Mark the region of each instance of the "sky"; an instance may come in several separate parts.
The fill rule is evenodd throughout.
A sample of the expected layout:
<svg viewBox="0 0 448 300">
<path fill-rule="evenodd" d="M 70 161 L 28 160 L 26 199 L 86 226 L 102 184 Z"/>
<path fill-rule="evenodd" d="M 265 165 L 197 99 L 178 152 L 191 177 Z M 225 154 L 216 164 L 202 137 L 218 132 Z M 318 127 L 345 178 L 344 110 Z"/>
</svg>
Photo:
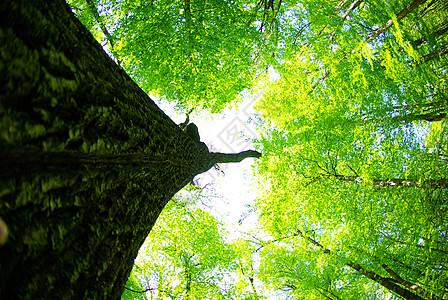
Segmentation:
<svg viewBox="0 0 448 300">
<path fill-rule="evenodd" d="M 257 196 L 256 185 L 256 179 L 253 175 L 254 158 L 248 158 L 239 163 L 219 165 L 222 172 L 212 169 L 196 177 L 195 181 L 202 187 L 213 188 L 213 193 L 221 196 L 213 202 L 211 213 L 226 225 L 227 229 L 233 238 L 238 237 L 241 231 L 248 231 L 256 227 L 256 214 L 248 214 L 249 206 L 253 205 Z M 256 112 L 253 107 L 254 102 L 260 94 L 253 97 L 248 96 L 237 108 L 227 109 L 222 113 L 212 115 L 207 111 L 197 112 L 193 111 L 189 120 L 198 126 L 201 139 L 213 152 L 236 153 L 241 151 L 255 149 L 251 139 L 258 139 L 255 118 Z M 159 107 L 175 122 L 179 124 L 185 120 L 185 114 L 179 114 L 172 108 L 172 104 L 155 100 Z M 240 226 L 238 221 L 244 216 L 244 220 Z"/>
<path fill-rule="evenodd" d="M 206 187 L 205 193 L 201 193 L 206 199 L 208 206 L 206 210 L 223 223 L 228 234 L 227 239 L 232 240 L 247 237 L 250 232 L 259 232 L 257 216 L 255 213 L 250 213 L 251 206 L 253 206 L 258 195 L 256 177 L 254 173 L 255 158 L 248 158 L 239 163 L 220 164 L 220 172 L 213 168 L 207 172 L 197 175 L 194 180 L 200 187 Z M 262 94 L 247 96 L 244 101 L 234 108 L 225 110 L 220 114 L 212 115 L 207 111 L 192 112 L 189 120 L 197 125 L 201 139 L 209 148 L 212 152 L 235 153 L 247 150 L 255 149 L 252 140 L 258 138 L 256 117 L 257 113 L 254 109 L 254 103 Z M 175 111 L 172 104 L 155 99 L 156 104 L 177 124 L 184 122 L 186 116 Z M 254 284 L 260 287 L 261 283 L 255 278 Z M 281 299 L 276 297 L 275 298 L 268 296 L 268 299 Z"/>
</svg>

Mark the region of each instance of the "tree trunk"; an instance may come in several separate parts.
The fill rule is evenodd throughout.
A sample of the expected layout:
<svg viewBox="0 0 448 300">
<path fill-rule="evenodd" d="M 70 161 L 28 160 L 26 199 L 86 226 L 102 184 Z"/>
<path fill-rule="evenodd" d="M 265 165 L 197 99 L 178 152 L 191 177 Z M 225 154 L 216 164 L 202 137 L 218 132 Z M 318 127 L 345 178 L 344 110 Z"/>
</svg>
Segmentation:
<svg viewBox="0 0 448 300">
<path fill-rule="evenodd" d="M 427 188 L 436 189 L 441 189 L 448 188 L 448 180 L 444 178 L 437 179 L 433 179 L 425 180 L 422 182 L 410 179 L 394 178 L 388 179 L 371 179 L 372 185 L 379 187 L 398 187 L 396 186 L 407 187 Z M 341 181 L 353 182 L 362 183 L 363 179 L 357 176 L 331 175 L 327 177 L 333 177 Z"/>
<path fill-rule="evenodd" d="M 113 36 L 110 34 L 102 18 L 99 14 L 97 8 L 96 3 L 93 2 L 93 0 L 86 0 L 86 1 L 91 12 L 98 25 L 106 38 L 109 41 L 110 45 L 110 50 L 111 52 L 114 56 L 116 60 L 118 65 L 121 66 L 121 62 L 116 54 L 115 49 L 115 44 Z"/>
<path fill-rule="evenodd" d="M 399 21 L 405 17 L 411 12 L 418 7 L 426 2 L 428 0 L 414 0 L 411 4 L 403 9 L 395 15 L 397 21 Z M 384 33 L 387 29 L 393 25 L 393 19 L 389 19 L 387 22 L 378 29 L 371 33 L 369 37 L 364 40 L 363 44 L 365 45 L 371 42 L 377 38 L 380 34 Z M 311 93 L 327 78 L 333 69 L 329 68 L 323 71 L 323 75 L 312 85 L 310 92 Z M 352 55 L 358 51 L 361 48 L 359 47 L 354 49 L 347 53 L 341 58 L 339 62 L 341 62 L 347 59 Z"/>
<path fill-rule="evenodd" d="M 411 179 L 395 178 L 384 179 L 372 178 L 367 182 L 376 187 L 404 187 L 415 188 L 438 189 L 444 189 L 448 188 L 448 179 L 444 178 L 434 179 L 429 179 L 421 181 Z M 316 176 L 311 176 L 306 178 L 312 179 L 310 183 L 326 178 L 333 178 L 339 181 L 348 182 L 362 183 L 366 180 L 359 176 L 348 175 L 334 174 L 329 171 L 325 170 L 329 173 L 324 174 L 320 174 Z"/>
<path fill-rule="evenodd" d="M 352 261 L 346 260 L 344 264 L 355 270 L 360 274 L 368 278 L 382 286 L 392 292 L 396 293 L 404 299 L 413 300 L 423 300 L 425 299 L 411 292 L 387 278 L 382 276 L 378 274 L 373 271 L 367 270 L 360 265 Z M 301 237 L 305 239 L 313 245 L 321 250 L 323 253 L 331 255 L 334 254 L 334 251 L 326 248 L 321 244 L 317 241 L 310 237 L 305 235 L 301 230 L 297 229 L 295 235 Z"/>
<path fill-rule="evenodd" d="M 441 121 L 446 119 L 446 113 L 444 112 L 433 112 L 431 113 L 421 114 L 415 113 L 417 114 L 410 114 L 402 116 L 397 116 L 388 118 L 378 119 L 368 119 L 361 122 L 359 122 L 359 124 L 368 123 L 384 123 L 388 122 L 395 123 L 406 121 L 404 122 L 421 121 L 434 122 Z"/>
<path fill-rule="evenodd" d="M 65 1 L 21 0 L 11 0 L 0 3 L 0 216 L 9 227 L 8 241 L 0 248 L 0 299 L 119 299 L 121 295 L 139 249 L 167 201 L 197 174 L 206 171 L 215 159 L 204 144 L 195 142 L 162 112 L 154 103 L 105 53 L 93 37 L 73 15 Z"/>
<path fill-rule="evenodd" d="M 425 55 L 421 57 L 419 62 L 418 63 L 419 65 L 427 62 L 431 60 L 439 57 L 448 53 L 448 47 L 446 47 L 439 50 L 433 52 L 429 54 Z"/>
<path fill-rule="evenodd" d="M 399 21 L 415 9 L 426 2 L 428 0 L 414 0 L 410 5 L 406 7 L 396 14 L 396 20 Z M 378 29 L 373 32 L 370 36 L 364 43 L 368 43 L 372 41 L 382 33 L 386 31 L 393 24 L 393 20 L 389 19 L 385 24 Z"/>
<path fill-rule="evenodd" d="M 448 21 L 443 21 L 437 28 L 439 29 L 437 30 L 434 29 L 434 32 L 429 35 L 430 37 L 435 38 L 443 35 L 447 33 L 448 31 Z M 425 36 L 424 36 L 420 38 L 411 42 L 411 44 L 415 47 L 417 47 L 427 42 L 428 40 L 429 39 Z"/>
</svg>

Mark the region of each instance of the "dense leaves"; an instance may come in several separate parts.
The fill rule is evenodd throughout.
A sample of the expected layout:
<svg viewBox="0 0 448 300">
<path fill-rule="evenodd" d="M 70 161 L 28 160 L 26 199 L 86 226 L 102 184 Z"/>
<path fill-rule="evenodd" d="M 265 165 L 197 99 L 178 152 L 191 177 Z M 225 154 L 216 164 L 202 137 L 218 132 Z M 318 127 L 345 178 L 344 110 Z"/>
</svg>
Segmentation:
<svg viewBox="0 0 448 300">
<path fill-rule="evenodd" d="M 276 67 L 281 77 L 276 82 L 266 82 L 266 95 L 258 107 L 269 119 L 272 128 L 265 131 L 262 143 L 264 158 L 259 167 L 265 193 L 258 202 L 261 220 L 267 231 L 283 242 L 266 253 L 265 267 L 266 280 L 296 296 L 311 299 L 338 299 L 381 298 L 388 294 L 408 299 L 444 299 L 448 292 L 446 267 L 448 250 L 447 185 L 448 168 L 446 162 L 446 58 L 442 54 L 448 38 L 435 29 L 445 22 L 447 11 L 433 2 L 416 1 L 411 3 L 344 1 L 338 6 L 316 7 L 316 1 L 302 2 L 309 22 L 309 36 L 293 51 L 287 51 L 283 61 Z M 428 53 L 439 53 L 429 60 Z M 430 42 L 426 36 L 434 37 Z"/>
<path fill-rule="evenodd" d="M 130 281 L 128 285 L 137 287 L 132 290 L 144 290 L 149 289 L 157 295 L 167 295 L 173 298 L 183 297 L 196 299 L 206 295 L 210 298 L 215 299 L 224 298 L 225 286 L 220 287 L 220 283 L 225 275 L 234 252 L 225 244 L 223 239 L 220 235 L 220 225 L 214 218 L 204 211 L 196 209 L 190 211 L 186 206 L 171 202 L 163 212 L 147 240 L 144 247 L 140 250 L 140 255 L 134 267 L 133 275 L 135 279 L 145 282 L 145 286 L 141 287 Z M 127 289 L 124 294 L 134 295 Z"/>
<path fill-rule="evenodd" d="M 100 30 L 99 25 L 94 19 L 94 15 L 83 1 L 70 1 L 74 11 L 88 28 L 92 28 L 97 38 L 103 41 L 123 67 L 145 91 L 159 96 L 171 101 L 175 99 L 180 107 L 203 107 L 214 111 L 222 108 L 237 98 L 244 89 L 250 87 L 254 75 L 256 58 L 254 52 L 262 36 L 253 23 L 251 11 L 238 2 L 192 0 L 194 1 L 101 1 L 95 4 L 100 8 L 100 16 L 112 39 L 113 49 L 105 32 Z"/>
</svg>

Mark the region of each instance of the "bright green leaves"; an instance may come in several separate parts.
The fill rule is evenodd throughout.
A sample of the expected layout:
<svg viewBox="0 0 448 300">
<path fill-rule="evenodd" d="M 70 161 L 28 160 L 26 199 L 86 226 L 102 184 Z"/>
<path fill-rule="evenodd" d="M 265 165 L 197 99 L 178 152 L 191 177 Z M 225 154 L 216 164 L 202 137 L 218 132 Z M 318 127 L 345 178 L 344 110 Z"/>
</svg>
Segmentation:
<svg viewBox="0 0 448 300">
<path fill-rule="evenodd" d="M 347 289 L 340 289 L 338 286 L 353 282 L 349 276 L 343 277 L 337 275 L 343 268 L 343 264 L 336 262 L 337 258 L 333 258 L 329 256 L 321 256 L 318 249 L 314 248 L 303 240 L 295 237 L 291 237 L 285 242 L 294 247 L 286 247 L 273 244 L 262 252 L 263 259 L 261 268 L 264 280 L 274 288 L 282 288 L 286 293 L 299 299 L 325 299 L 322 295 L 326 295 L 332 299 L 331 295 L 349 299 L 341 296 L 348 296 Z"/>
<path fill-rule="evenodd" d="M 234 256 L 233 250 L 226 243 L 222 234 L 222 225 L 208 213 L 199 209 L 194 209 L 183 204 L 170 202 L 163 212 L 141 250 L 130 280 L 134 277 L 139 278 L 139 290 L 145 290 L 151 288 L 153 293 L 159 297 L 163 295 L 179 298 L 199 299 L 206 295 L 212 299 L 224 299 L 226 294 L 222 291 L 225 285 L 220 283 L 232 267 Z"/>
<path fill-rule="evenodd" d="M 216 112 L 234 101 L 243 90 L 250 87 L 255 73 L 255 65 L 253 51 L 258 48 L 261 35 L 252 24 L 253 22 L 251 13 L 242 7 L 242 3 L 233 3 L 197 0 L 189 1 L 157 1 L 152 3 L 124 0 L 111 5 L 107 2 L 97 4 L 109 28 L 113 30 L 113 36 L 115 40 L 115 49 L 122 66 L 147 93 L 154 94 L 174 102 L 181 107 L 202 107 Z M 80 6 L 75 11 L 87 26 L 92 22 L 85 13 L 83 4 L 74 4 L 74 7 Z"/>
<path fill-rule="evenodd" d="M 446 105 L 439 101 L 446 93 L 446 82 L 440 75 L 440 69 L 446 69 L 446 58 L 425 60 L 425 46 L 415 48 L 417 37 L 432 34 L 425 29 L 427 22 L 441 22 L 422 15 L 423 7 L 403 15 L 397 15 L 410 3 L 375 1 L 356 6 L 356 1 L 342 1 L 343 7 L 328 6 L 324 9 L 317 7 L 316 1 L 304 1 L 311 25 L 302 47 L 283 51 L 289 54 L 276 68 L 281 78 L 262 85 L 266 95 L 258 104 L 258 108 L 270 125 L 260 141 L 263 156 L 258 168 L 260 174 L 262 195 L 257 204 L 261 222 L 267 232 L 280 241 L 263 260 L 267 280 L 274 286 L 287 289 L 292 296 L 320 299 L 376 298 L 372 290 L 382 288 L 392 290 L 403 296 L 386 278 L 391 277 L 402 282 L 399 287 L 409 290 L 409 282 L 440 297 L 448 287 L 434 288 L 448 279 L 435 265 L 447 265 L 446 218 L 435 212 L 446 209 L 446 181 L 448 170 L 445 158 L 446 140 L 445 118 Z M 425 148 L 422 137 L 426 128 L 431 128 Z M 294 236 L 297 228 L 307 235 Z M 336 13 L 323 15 L 327 9 L 334 9 Z M 446 35 L 438 35 L 439 41 L 447 41 Z"/>
</svg>

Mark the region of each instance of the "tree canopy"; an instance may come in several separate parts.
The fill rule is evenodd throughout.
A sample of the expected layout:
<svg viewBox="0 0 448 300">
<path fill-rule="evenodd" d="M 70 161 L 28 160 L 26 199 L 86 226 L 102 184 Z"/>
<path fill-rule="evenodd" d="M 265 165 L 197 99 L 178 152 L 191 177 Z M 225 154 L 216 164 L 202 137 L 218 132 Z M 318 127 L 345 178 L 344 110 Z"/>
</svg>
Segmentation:
<svg viewBox="0 0 448 300">
<path fill-rule="evenodd" d="M 257 58 L 256 50 L 261 39 L 261 34 L 254 25 L 255 20 L 251 11 L 244 2 L 210 1 L 112 1 L 74 0 L 69 2 L 80 19 L 109 50 L 112 55 L 121 65 L 140 85 L 145 91 L 175 102 L 178 106 L 186 108 L 197 107 L 209 109 L 213 111 L 220 110 L 234 100 L 245 89 L 251 86 L 256 68 L 254 62 Z"/>
</svg>

